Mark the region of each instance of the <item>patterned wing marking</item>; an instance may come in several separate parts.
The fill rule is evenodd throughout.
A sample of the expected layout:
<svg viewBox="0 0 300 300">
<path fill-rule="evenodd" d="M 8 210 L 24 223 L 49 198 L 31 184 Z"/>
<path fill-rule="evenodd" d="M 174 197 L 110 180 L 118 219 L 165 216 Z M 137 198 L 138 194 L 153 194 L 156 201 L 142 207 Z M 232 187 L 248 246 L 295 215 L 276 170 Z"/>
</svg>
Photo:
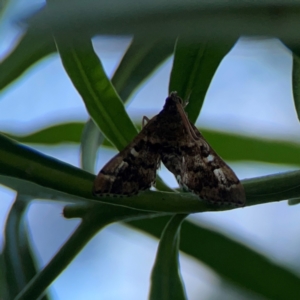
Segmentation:
<svg viewBox="0 0 300 300">
<path fill-rule="evenodd" d="M 156 144 L 151 141 L 151 132 L 156 125 L 154 118 L 146 124 L 142 130 L 128 146 L 108 162 L 100 171 L 94 183 L 93 194 L 97 196 L 128 196 L 137 194 L 140 191 L 148 189 L 155 184 L 156 171 L 160 163 L 160 155 Z"/>
<path fill-rule="evenodd" d="M 190 144 L 190 148 L 181 149 L 186 164 L 182 164 L 181 184 L 200 197 L 213 203 L 226 204 L 232 204 L 238 206 L 244 206 L 246 201 L 244 188 L 233 171 L 216 153 L 210 146 L 195 126 L 190 124 L 198 138 L 195 142 Z"/>
</svg>

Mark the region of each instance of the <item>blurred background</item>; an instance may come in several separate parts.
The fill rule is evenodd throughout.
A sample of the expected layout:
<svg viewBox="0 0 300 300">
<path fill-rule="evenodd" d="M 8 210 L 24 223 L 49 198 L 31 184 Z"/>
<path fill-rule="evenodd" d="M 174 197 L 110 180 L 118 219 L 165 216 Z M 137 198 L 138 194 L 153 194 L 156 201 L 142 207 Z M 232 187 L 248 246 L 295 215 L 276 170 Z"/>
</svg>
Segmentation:
<svg viewBox="0 0 300 300">
<path fill-rule="evenodd" d="M 242 37 L 221 64 L 212 82 L 200 115 L 197 121 L 197 127 L 258 137 L 291 141 L 300 144 L 300 127 L 294 107 L 291 85 L 292 57 L 290 51 L 277 39 L 251 39 Z M 73 262 L 57 279 L 50 288 L 51 299 L 99 299 L 99 294 L 104 299 L 147 299 L 151 269 L 155 258 L 158 241 L 117 223 L 101 231 L 84 249 Z M 88 116 L 84 104 L 65 72 L 58 55 L 54 54 L 39 62 L 25 73 L 22 77 L 0 93 L 0 131 L 16 135 L 26 135 L 55 124 L 77 121 L 86 123 Z M 196 214 L 189 217 L 192 221 L 214 229 L 245 243 L 252 248 L 300 274 L 300 255 L 298 249 L 300 242 L 300 228 L 299 223 L 300 205 L 288 206 L 286 201 L 254 206 L 225 212 Z M 37 199 L 31 205 L 27 216 L 31 242 L 41 268 L 49 261 L 78 225 L 79 220 L 65 220 L 62 215 L 63 204 Z M 254 299 L 254 295 L 248 295 L 225 284 L 207 267 L 184 255 L 181 255 L 182 274 L 185 282 L 189 299 L 198 299 L 201 291 L 201 299 L 219 299 L 225 288 L 228 299 Z M 144 115 L 151 117 L 160 111 L 168 94 L 168 84 L 172 63 L 172 56 L 164 63 L 146 83 L 136 90 L 127 106 L 128 114 L 138 124 Z M 22 31 L 15 22 L 26 13 L 37 8 L 44 1 L 16 0 L 11 2 L 2 16 L 0 32 L 0 55 L 1 61 L 14 48 Z M 131 41 L 131 37 L 118 37 L 100 36 L 93 39 L 93 43 L 109 77 L 113 73 Z M 268 164 L 253 162 L 229 163 L 240 179 L 248 178 L 290 170 L 297 169 L 297 166 Z M 79 144 L 61 144 L 54 146 L 47 146 L 32 144 L 33 148 L 76 166 L 80 165 Z M 15 192 L 0 185 L 0 223 L 2 229 L 0 239 L 2 248 L 4 241 L 3 230 L 6 218 L 15 196 Z M 117 152 L 102 147 L 99 151 L 95 173 Z M 163 166 L 159 173 L 171 187 L 178 187 L 174 177 Z"/>
</svg>

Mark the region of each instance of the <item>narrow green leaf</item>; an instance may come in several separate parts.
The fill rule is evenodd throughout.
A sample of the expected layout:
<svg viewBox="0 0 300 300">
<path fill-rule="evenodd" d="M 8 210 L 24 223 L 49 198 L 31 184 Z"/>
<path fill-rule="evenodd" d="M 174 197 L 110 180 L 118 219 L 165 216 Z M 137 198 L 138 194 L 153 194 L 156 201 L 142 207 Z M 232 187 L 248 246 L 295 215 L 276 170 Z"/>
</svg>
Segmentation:
<svg viewBox="0 0 300 300">
<path fill-rule="evenodd" d="M 300 58 L 297 54 L 293 53 L 293 61 L 292 76 L 293 94 L 295 107 L 298 118 L 300 121 Z M 299 53 L 300 55 L 300 50 Z"/>
<path fill-rule="evenodd" d="M 101 63 L 93 48 L 89 38 L 84 38 L 77 40 L 73 39 L 72 41 L 66 38 L 61 38 L 60 34 L 56 34 L 55 39 L 65 69 L 73 83 L 85 102 L 86 107 L 90 115 L 101 131 L 119 150 L 123 149 L 134 137 L 138 133 L 127 113 L 117 93 L 105 73 Z"/>
<path fill-rule="evenodd" d="M 187 299 L 184 284 L 181 277 L 179 262 L 179 241 L 181 224 L 187 215 L 174 215 L 165 228 L 162 234 L 151 276 L 151 286 L 149 299 L 154 300 L 158 299 L 165 300 L 183 300 Z"/>
<path fill-rule="evenodd" d="M 293 41 L 289 41 L 288 39 L 284 38 L 282 40 L 285 44 L 292 52 L 293 57 L 292 76 L 292 87 L 294 102 L 296 112 L 299 120 L 300 120 L 300 45 L 299 45 Z"/>
<path fill-rule="evenodd" d="M 66 1 L 57 1 L 48 12 L 44 12 L 31 20 L 31 25 L 34 21 L 38 25 L 44 24 L 45 22 L 57 30 L 63 32 L 66 37 L 73 34 L 89 33 L 93 35 L 98 34 L 129 35 L 142 35 L 146 41 L 151 37 L 158 37 L 173 38 L 181 35 L 185 35 L 198 40 L 222 40 L 243 35 L 272 36 L 284 37 L 292 41 L 297 41 L 299 35 L 298 30 L 300 23 L 298 7 L 299 1 L 274 0 L 250 1 L 228 1 L 220 0 L 208 1 L 152 0 L 138 1 L 132 0 L 90 1 L 73 0 L 71 5 Z M 282 20 L 290 20 L 283 23 Z"/>
<path fill-rule="evenodd" d="M 25 273 L 25 269 L 23 268 L 22 259 L 19 249 L 19 229 L 21 225 L 22 216 L 27 206 L 25 201 L 29 199 L 23 199 L 19 195 L 16 199 L 9 213 L 5 228 L 5 245 L 3 253 L 5 264 L 6 275 L 10 298 L 14 298 L 18 293 L 20 291 L 25 287 L 27 282 Z"/>
<path fill-rule="evenodd" d="M 82 203 L 87 202 L 86 200 L 77 196 L 58 191 L 50 188 L 47 188 L 41 185 L 15 177 L 0 175 L 0 183 L 5 186 L 12 189 L 17 191 L 21 194 L 29 196 L 34 199 L 44 199 L 56 201 L 61 202 L 69 202 L 74 203 L 78 202 Z"/>
<path fill-rule="evenodd" d="M 81 163 L 83 170 L 85 170 L 91 173 L 94 173 L 94 166 L 96 158 L 97 151 L 99 147 L 103 142 L 104 140 L 104 136 L 99 130 L 92 119 L 89 119 L 86 124 L 83 131 L 81 141 Z"/>
<path fill-rule="evenodd" d="M 73 195 L 78 196 L 85 194 L 86 196 L 91 197 L 92 183 L 95 177 L 91 174 L 56 159 L 52 158 L 30 148 L 17 143 L 10 139 L 0 135 L 0 173 L 3 175 L 17 178 L 33 182 L 39 185 L 52 188 L 56 186 L 55 190 L 60 190 L 70 194 L 74 191 Z M 79 188 L 83 192 L 75 191 L 75 187 Z"/>
<path fill-rule="evenodd" d="M 42 29 L 37 29 L 33 27 L 29 27 L 28 31 L 24 35 L 19 43 L 9 56 L 0 63 L 0 91 L 7 87 L 11 83 L 20 77 L 23 73 L 40 60 L 53 53 L 56 52 L 55 44 L 52 36 L 49 30 L 39 31 Z"/>
<path fill-rule="evenodd" d="M 0 295 L 1 299 L 9 299 L 9 288 L 7 282 L 6 274 L 4 256 L 3 258 L 3 253 L 4 252 L 0 253 Z"/>
<path fill-rule="evenodd" d="M 173 66 L 169 86 L 169 93 L 173 91 L 177 91 L 179 96 L 185 100 L 189 100 L 189 104 L 185 109 L 191 122 L 195 123 L 200 111 L 210 84 L 217 69 L 222 60 L 227 54 L 233 46 L 236 40 L 228 41 L 220 43 L 206 42 L 194 42 L 194 43 L 183 38 L 179 38 L 176 44 Z"/>
<path fill-rule="evenodd" d="M 299 198 L 289 199 L 288 202 L 289 205 L 295 205 L 300 204 L 300 196 Z"/>
<path fill-rule="evenodd" d="M 217 232 L 186 221 L 182 224 L 181 233 L 180 250 L 208 266 L 223 278 L 239 287 L 250 290 L 267 299 L 297 299 L 300 293 L 300 278 L 295 274 L 254 250 Z M 152 235 L 158 238 L 168 219 L 167 217 L 161 217 L 153 220 L 142 220 L 132 221 L 127 224 Z"/>
<path fill-rule="evenodd" d="M 200 130 L 211 145 L 225 160 L 234 161 L 257 161 L 277 164 L 298 165 L 300 166 L 300 158 L 299 154 L 300 148 L 300 144 L 298 143 L 280 140 L 264 139 L 260 137 L 248 137 L 235 134 L 204 129 Z M 68 142 L 77 143 L 79 142 L 81 133 L 85 124 L 81 123 L 67 123 L 55 125 L 25 136 L 18 136 L 6 134 L 5 135 L 24 143 L 53 144 Z M 103 145 L 111 147 L 111 144 L 106 140 Z"/>
<path fill-rule="evenodd" d="M 147 216 L 148 212 L 138 212 L 134 210 L 129 210 L 121 207 L 111 206 L 107 205 L 100 210 L 95 210 L 95 206 L 91 205 L 82 216 L 83 220 L 77 229 L 41 272 L 34 277 L 30 282 L 18 295 L 15 299 L 24 300 L 28 300 L 37 299 L 57 277 L 70 263 L 82 249 L 97 232 L 109 224 L 119 220 L 130 219 L 139 216 Z"/>
<path fill-rule="evenodd" d="M 174 47 L 174 43 L 164 39 L 150 39 L 146 41 L 142 38 L 138 36 L 133 38 L 133 40 L 129 48 L 125 54 L 112 79 L 113 84 L 123 101 L 126 102 L 134 90 L 148 77 L 157 69 L 162 62 L 172 54 Z"/>
<path fill-rule="evenodd" d="M 299 154 L 300 148 L 300 144 L 294 142 L 279 140 L 274 140 L 261 137 L 257 137 L 243 136 L 224 132 L 220 132 L 212 130 L 201 129 L 201 132 L 216 152 L 220 154 L 225 160 L 234 161 L 258 161 L 262 162 L 292 165 L 300 165 L 300 158 Z"/>
<path fill-rule="evenodd" d="M 22 143 L 29 143 L 40 144 L 53 145 L 61 143 L 79 143 L 81 138 L 82 132 L 84 128 L 84 123 L 74 122 L 69 122 L 71 123 L 57 124 L 53 125 L 46 128 L 41 129 L 35 132 L 25 135 L 19 136 L 21 135 L 16 135 L 5 133 L 5 135 Z"/>
<path fill-rule="evenodd" d="M 11 1 L 7 0 L 2 0 L 0 4 L 0 22 L 3 23 L 3 21 L 5 18 L 5 14 L 9 8 L 11 4 Z"/>
<path fill-rule="evenodd" d="M 14 203 L 9 213 L 5 228 L 5 244 L 3 252 L 3 256 L 5 265 L 5 272 L 9 296 L 8 299 L 13 299 L 26 285 L 34 276 L 37 272 L 35 264 L 28 241 L 26 229 L 27 227 L 24 218 L 30 197 L 18 194 Z M 48 299 L 47 295 L 44 295 L 42 299 L 44 300 Z"/>
</svg>

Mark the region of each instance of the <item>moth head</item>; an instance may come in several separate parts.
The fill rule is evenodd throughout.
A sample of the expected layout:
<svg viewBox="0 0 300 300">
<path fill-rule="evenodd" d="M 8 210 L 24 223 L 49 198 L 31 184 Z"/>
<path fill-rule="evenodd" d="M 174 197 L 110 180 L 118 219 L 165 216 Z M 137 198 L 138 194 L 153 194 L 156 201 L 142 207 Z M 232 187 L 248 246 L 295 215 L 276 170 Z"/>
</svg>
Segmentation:
<svg viewBox="0 0 300 300">
<path fill-rule="evenodd" d="M 169 96 L 166 100 L 166 105 L 169 106 L 169 105 L 172 106 L 172 105 L 175 106 L 175 104 L 180 104 L 184 109 L 188 104 L 189 102 L 187 98 L 187 100 L 183 100 L 183 99 L 179 97 L 176 91 L 172 92 L 171 92 Z"/>
<path fill-rule="evenodd" d="M 187 131 L 187 132 L 194 141 L 198 140 L 199 138 L 195 133 L 193 128 L 189 121 L 185 111 L 184 112 L 184 108 L 188 103 L 188 101 L 183 101 L 177 94 L 177 92 L 171 92 L 171 93 L 168 98 L 167 98 L 164 106 L 164 110 L 168 110 L 169 112 L 173 112 L 175 111 L 179 113 L 181 117 L 181 119 Z"/>
<path fill-rule="evenodd" d="M 167 99 L 166 100 L 165 104 L 164 109 L 176 109 L 176 108 L 178 104 L 182 107 L 185 107 L 186 105 L 182 99 L 177 95 L 177 92 L 171 92 Z"/>
</svg>

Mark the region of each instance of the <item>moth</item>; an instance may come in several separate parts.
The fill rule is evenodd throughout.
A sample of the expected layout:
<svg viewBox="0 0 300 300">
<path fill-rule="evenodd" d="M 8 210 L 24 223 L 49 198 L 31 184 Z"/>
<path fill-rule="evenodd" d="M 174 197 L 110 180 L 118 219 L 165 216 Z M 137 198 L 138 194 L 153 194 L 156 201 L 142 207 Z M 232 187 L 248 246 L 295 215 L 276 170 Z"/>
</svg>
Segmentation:
<svg viewBox="0 0 300 300">
<path fill-rule="evenodd" d="M 162 111 L 147 122 L 139 133 L 127 147 L 109 161 L 100 171 L 94 182 L 93 194 L 99 196 L 129 196 L 134 195 L 143 190 L 148 189 L 155 184 L 156 172 L 162 162 L 169 171 L 173 173 L 181 188 L 194 193 L 202 199 L 219 204 L 231 204 L 237 206 L 244 206 L 246 201 L 244 188 L 233 171 L 217 154 L 211 147 L 198 130 L 189 120 L 184 110 L 186 103 L 178 96 L 176 92 L 172 92 L 166 100 Z M 143 123 L 146 119 L 144 116 Z"/>
</svg>

